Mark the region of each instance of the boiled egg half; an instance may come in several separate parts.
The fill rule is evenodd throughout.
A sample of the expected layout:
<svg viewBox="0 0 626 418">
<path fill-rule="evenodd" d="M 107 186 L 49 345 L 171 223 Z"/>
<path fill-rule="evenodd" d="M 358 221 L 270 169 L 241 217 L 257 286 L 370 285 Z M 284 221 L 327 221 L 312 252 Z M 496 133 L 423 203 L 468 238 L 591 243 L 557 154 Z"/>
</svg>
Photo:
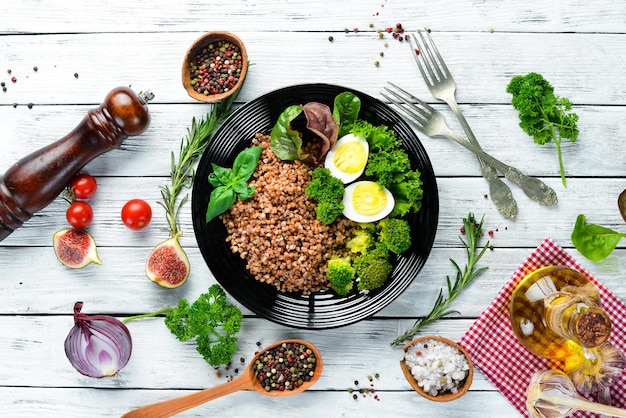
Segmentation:
<svg viewBox="0 0 626 418">
<path fill-rule="evenodd" d="M 335 177 L 340 179 L 345 184 L 351 183 L 359 178 L 362 174 L 367 163 L 369 151 L 369 146 L 366 139 L 352 134 L 348 134 L 339 139 L 333 147 L 326 154 L 324 165 L 331 173 Z"/>
<path fill-rule="evenodd" d="M 358 181 L 347 186 L 344 193 L 343 202 L 344 206 L 343 215 L 353 221 L 362 223 L 378 221 L 391 213 L 394 207 L 395 203 L 392 193 L 387 189 L 371 181 Z"/>
</svg>

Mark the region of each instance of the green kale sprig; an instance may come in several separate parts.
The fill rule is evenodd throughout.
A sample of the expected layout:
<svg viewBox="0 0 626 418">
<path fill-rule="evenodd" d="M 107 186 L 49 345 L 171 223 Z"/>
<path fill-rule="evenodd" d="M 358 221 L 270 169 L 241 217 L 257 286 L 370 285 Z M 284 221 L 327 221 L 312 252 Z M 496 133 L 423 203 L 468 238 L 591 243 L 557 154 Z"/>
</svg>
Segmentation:
<svg viewBox="0 0 626 418">
<path fill-rule="evenodd" d="M 180 299 L 176 307 L 169 307 L 152 313 L 128 317 L 123 322 L 166 314 L 164 323 L 176 338 L 183 342 L 195 339 L 196 349 L 203 357 L 207 363 L 213 366 L 224 365 L 229 363 L 237 349 L 238 340 L 237 335 L 240 329 L 243 316 L 239 308 L 228 301 L 226 293 L 218 284 L 211 285 L 207 292 L 200 295 L 197 300 L 190 304 L 186 299 Z"/>
<path fill-rule="evenodd" d="M 410 338 L 423 327 L 436 321 L 441 318 L 454 313 L 459 313 L 455 310 L 449 309 L 450 304 L 454 301 L 464 288 L 468 287 L 478 276 L 488 269 L 488 267 L 483 267 L 476 269 L 476 265 L 482 257 L 489 246 L 488 240 L 482 248 L 478 247 L 478 242 L 482 234 L 482 227 L 484 220 L 484 216 L 480 223 L 476 222 L 474 215 L 470 212 L 467 218 L 463 219 L 463 229 L 466 239 L 460 238 L 462 243 L 465 248 L 467 256 L 467 263 L 463 270 L 454 260 L 450 260 L 456 270 L 456 277 L 453 284 L 449 276 L 446 277 L 448 298 L 444 298 L 443 289 L 441 289 L 433 307 L 428 315 L 417 320 L 412 328 L 394 340 L 390 345 L 402 345 L 404 341 Z"/>
<path fill-rule="evenodd" d="M 570 112 L 572 108 L 572 103 L 569 99 L 554 95 L 554 87 L 538 73 L 532 72 L 524 76 L 514 76 L 505 90 L 512 95 L 512 105 L 519 112 L 520 126 L 527 134 L 533 137 L 535 143 L 542 145 L 553 141 L 557 148 L 559 167 L 563 185 L 566 186 L 566 182 L 562 157 L 561 144 L 563 139 L 568 139 L 572 142 L 576 141 L 579 131 L 577 125 L 578 115 Z"/>
</svg>

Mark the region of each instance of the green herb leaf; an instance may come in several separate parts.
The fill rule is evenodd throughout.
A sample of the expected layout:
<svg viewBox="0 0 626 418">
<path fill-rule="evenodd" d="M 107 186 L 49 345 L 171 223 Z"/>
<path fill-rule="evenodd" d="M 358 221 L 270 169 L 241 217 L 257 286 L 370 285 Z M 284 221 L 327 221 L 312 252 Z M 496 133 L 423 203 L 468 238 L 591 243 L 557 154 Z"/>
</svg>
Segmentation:
<svg viewBox="0 0 626 418">
<path fill-rule="evenodd" d="M 349 132 L 349 126 L 356 122 L 361 106 L 361 100 L 353 92 L 343 92 L 335 97 L 333 111 L 333 116 L 340 128 L 339 137 L 343 136 Z"/>
<path fill-rule="evenodd" d="M 248 181 L 256 169 L 261 154 L 263 149 L 261 146 L 253 146 L 244 150 L 238 154 L 233 164 L 232 171 L 236 179 L 243 181 L 244 183 Z"/>
<path fill-rule="evenodd" d="M 585 215 L 580 214 L 577 218 L 571 237 L 572 242 L 578 251 L 584 256 L 592 261 L 599 261 L 607 257 L 611 254 L 622 238 L 626 237 L 626 234 L 620 233 L 599 225 L 593 224 L 587 224 Z"/>
<path fill-rule="evenodd" d="M 454 313 L 459 313 L 455 310 L 451 310 L 449 306 L 461 292 L 465 288 L 469 286 L 480 274 L 487 270 L 487 267 L 476 269 L 476 265 L 480 260 L 489 246 L 489 240 L 479 251 L 478 242 L 482 233 L 482 227 L 484 220 L 484 215 L 479 224 L 475 221 L 474 214 L 470 212 L 467 218 L 463 219 L 464 228 L 466 240 L 460 237 L 462 243 L 466 250 L 467 260 L 467 264 L 463 270 L 454 260 L 450 260 L 456 271 L 456 276 L 453 283 L 448 275 L 446 278 L 448 297 L 444 297 L 443 289 L 441 289 L 432 309 L 428 315 L 417 320 L 412 328 L 394 340 L 390 345 L 402 345 L 404 341 L 410 338 L 423 327 L 436 321 L 441 318 Z"/>
<path fill-rule="evenodd" d="M 226 211 L 235 203 L 237 195 L 232 187 L 222 186 L 217 186 L 211 193 L 206 215 L 206 221 L 207 223 Z"/>
<path fill-rule="evenodd" d="M 286 108 L 279 117 L 271 132 L 271 148 L 278 158 L 285 160 L 304 160 L 307 156 L 302 154 L 302 140 L 299 132 L 291 128 L 291 123 L 302 111 L 301 105 L 293 105 Z"/>
<path fill-rule="evenodd" d="M 236 156 L 232 169 L 225 168 L 213 163 L 213 172 L 209 174 L 208 180 L 215 188 L 211 193 L 207 209 L 206 218 L 207 223 L 228 210 L 235 202 L 237 198 L 244 200 L 253 196 L 255 189 L 247 185 L 247 182 L 254 172 L 258 164 L 258 161 L 262 152 L 262 147 L 258 146 L 254 146 L 245 149 Z"/>
<path fill-rule="evenodd" d="M 212 185 L 216 187 L 222 185 L 228 185 L 232 183 L 236 178 L 235 174 L 232 170 L 218 165 L 214 163 L 212 163 L 213 172 L 209 174 L 208 180 Z"/>
<path fill-rule="evenodd" d="M 579 131 L 577 127 L 578 115 L 571 113 L 572 103 L 569 99 L 554 95 L 554 87 L 538 73 L 531 72 L 524 76 L 514 76 L 505 90 L 512 95 L 512 105 L 519 112 L 520 126 L 527 134 L 533 137 L 535 143 L 542 145 L 553 141 L 556 145 L 561 176 L 563 185 L 566 186 L 566 182 L 562 158 L 561 145 L 562 139 L 568 139 L 572 142 L 576 141 Z"/>
</svg>

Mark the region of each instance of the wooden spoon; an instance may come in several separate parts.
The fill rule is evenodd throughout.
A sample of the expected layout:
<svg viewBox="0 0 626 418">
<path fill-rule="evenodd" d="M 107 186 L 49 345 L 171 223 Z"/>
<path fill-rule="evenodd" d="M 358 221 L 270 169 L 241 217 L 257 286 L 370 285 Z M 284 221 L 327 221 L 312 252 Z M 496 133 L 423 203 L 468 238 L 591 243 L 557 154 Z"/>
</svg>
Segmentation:
<svg viewBox="0 0 626 418">
<path fill-rule="evenodd" d="M 321 356 L 317 348 L 307 341 L 294 339 L 279 341 L 259 351 L 250 362 L 242 375 L 229 382 L 191 394 L 141 407 L 124 414 L 121 418 L 166 418 L 220 397 L 242 390 L 252 390 L 268 396 L 287 396 L 302 392 L 312 386 L 320 377 L 323 365 Z M 294 389 L 281 391 L 277 390 L 266 391 L 256 377 L 255 370 L 255 361 L 267 351 L 283 344 L 284 343 L 295 343 L 304 345 L 312 350 L 316 359 L 314 374 L 311 379 Z"/>
</svg>

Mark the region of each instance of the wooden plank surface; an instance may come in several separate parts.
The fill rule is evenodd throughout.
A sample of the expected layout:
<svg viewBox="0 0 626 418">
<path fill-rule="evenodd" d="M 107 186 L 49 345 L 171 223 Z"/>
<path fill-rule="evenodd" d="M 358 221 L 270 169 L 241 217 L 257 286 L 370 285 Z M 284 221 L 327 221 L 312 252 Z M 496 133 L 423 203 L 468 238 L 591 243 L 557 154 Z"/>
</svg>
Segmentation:
<svg viewBox="0 0 626 418">
<path fill-rule="evenodd" d="M 263 416 L 287 411 L 292 416 L 366 417 L 407 416 L 434 417 L 508 417 L 520 415 L 478 370 L 470 392 L 462 400 L 444 404 L 425 401 L 411 390 L 397 365 L 402 352 L 388 343 L 429 311 L 447 276 L 455 274 L 450 259 L 464 262 L 464 250 L 459 239 L 462 220 L 470 211 L 485 219 L 485 237 L 492 245 L 482 260 L 489 269 L 453 303 L 459 314 L 437 322 L 421 332 L 458 340 L 493 299 L 518 266 L 543 239 L 550 236 L 618 296 L 626 301 L 626 243 L 601 263 L 588 261 L 574 249 L 570 235 L 578 214 L 586 214 L 588 221 L 625 232 L 626 226 L 617 209 L 617 195 L 626 188 L 623 139 L 626 135 L 626 18 L 623 1 L 440 1 L 386 0 L 182 1 L 105 0 L 100 2 L 8 0 L 0 22 L 0 78 L 7 90 L 0 93 L 0 174 L 21 157 L 68 134 L 117 85 L 152 91 L 157 95 L 149 107 L 152 120 L 147 132 L 89 163 L 85 169 L 96 176 L 100 186 L 92 201 L 96 218 L 92 227 L 104 265 L 69 271 L 56 261 L 52 248 L 52 233 L 67 226 L 64 213 L 68 203 L 58 198 L 0 244 L 0 417 L 113 417 L 140 406 L 220 384 L 240 373 L 259 346 L 284 338 L 306 338 L 318 346 L 324 357 L 324 373 L 311 392 L 278 400 L 253 393 L 236 393 L 179 416 Z M 216 280 L 203 260 L 193 232 L 190 204 L 181 212 L 182 242 L 190 257 L 192 272 L 187 284 L 177 290 L 164 290 L 146 279 L 143 266 L 152 247 L 169 236 L 158 189 L 169 181 L 170 152 L 177 149 L 193 117 L 203 117 L 211 106 L 192 101 L 181 88 L 180 71 L 187 45 L 207 30 L 228 30 L 243 38 L 253 65 L 235 108 L 276 89 L 307 82 L 343 85 L 382 100 L 379 92 L 388 80 L 403 86 L 441 110 L 454 131 L 462 132 L 450 109 L 431 97 L 412 59 L 407 43 L 376 33 L 400 22 L 408 33 L 427 26 L 457 83 L 457 100 L 485 151 L 531 175 L 539 177 L 558 192 L 559 205 L 546 208 L 528 200 L 518 188 L 511 187 L 520 207 L 516 220 L 503 219 L 487 197 L 488 189 L 473 155 L 448 139 L 418 135 L 431 160 L 437 179 L 440 206 L 437 233 L 429 259 L 406 291 L 374 317 L 346 327 L 319 331 L 292 329 L 264 320 L 240 305 L 245 316 L 238 351 L 231 369 L 218 372 L 203 361 L 192 344 L 176 341 L 159 318 L 130 322 L 135 347 L 130 364 L 112 379 L 90 379 L 75 372 L 64 355 L 63 342 L 72 325 L 73 302 L 83 300 L 83 312 L 110 314 L 121 318 L 175 305 L 180 298 L 194 299 Z M 554 144 L 539 146 L 521 130 L 506 87 L 513 75 L 540 72 L 554 85 L 556 94 L 571 98 L 580 117 L 578 142 L 562 144 L 568 187 L 562 187 Z M 150 227 L 137 233 L 124 228 L 118 216 L 123 204 L 135 196 L 149 201 L 155 214 Z M 367 384 L 367 375 L 380 373 L 375 388 L 380 400 L 370 396 L 353 399 L 347 388 Z"/>
</svg>

